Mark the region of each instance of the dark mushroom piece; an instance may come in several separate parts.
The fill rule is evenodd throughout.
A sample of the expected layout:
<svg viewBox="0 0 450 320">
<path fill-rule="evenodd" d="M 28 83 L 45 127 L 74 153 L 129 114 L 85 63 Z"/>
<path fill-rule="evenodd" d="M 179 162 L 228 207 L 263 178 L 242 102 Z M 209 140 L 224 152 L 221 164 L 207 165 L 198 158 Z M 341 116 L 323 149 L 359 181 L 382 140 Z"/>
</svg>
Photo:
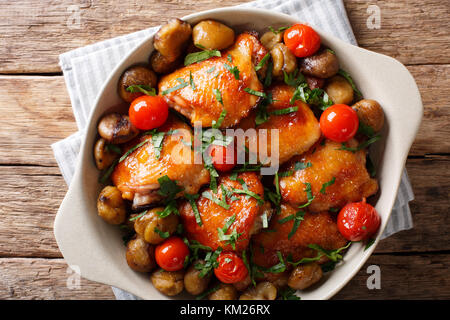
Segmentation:
<svg viewBox="0 0 450 320">
<path fill-rule="evenodd" d="M 145 86 L 151 88 L 155 88 L 157 84 L 157 76 L 153 71 L 146 67 L 137 65 L 129 68 L 122 74 L 118 84 L 118 91 L 121 98 L 126 102 L 131 103 L 135 99 L 140 96 L 144 94 L 144 93 L 135 90 L 132 92 L 127 90 L 129 87 L 138 85 Z"/>
<path fill-rule="evenodd" d="M 98 132 L 101 137 L 107 141 L 112 144 L 118 144 L 127 142 L 136 137 L 139 131 L 131 122 L 128 115 L 122 115 L 118 113 L 111 113 L 104 116 L 100 121 L 98 125 Z"/>
<path fill-rule="evenodd" d="M 307 57 L 302 60 L 300 65 L 300 69 L 303 74 L 323 79 L 331 77 L 337 74 L 339 70 L 339 63 L 337 58 L 335 54 L 328 49 L 323 49 L 311 56 Z"/>
</svg>

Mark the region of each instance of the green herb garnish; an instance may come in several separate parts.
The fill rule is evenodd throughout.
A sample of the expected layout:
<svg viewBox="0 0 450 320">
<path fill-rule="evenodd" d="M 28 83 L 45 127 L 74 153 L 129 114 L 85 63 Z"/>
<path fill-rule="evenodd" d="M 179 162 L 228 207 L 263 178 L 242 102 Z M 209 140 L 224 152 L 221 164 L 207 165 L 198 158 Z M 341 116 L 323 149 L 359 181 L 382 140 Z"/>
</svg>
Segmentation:
<svg viewBox="0 0 450 320">
<path fill-rule="evenodd" d="M 267 97 L 266 93 L 254 90 L 250 88 L 245 88 L 244 91 L 248 93 L 259 97 L 266 98 L 267 98 Z"/>
<path fill-rule="evenodd" d="M 267 61 L 270 57 L 270 53 L 267 53 L 255 67 L 255 71 L 258 71 L 263 68 L 263 67 Z"/>
<path fill-rule="evenodd" d="M 160 230 L 156 227 L 155 226 L 154 230 L 161 238 L 165 239 L 169 237 L 170 235 L 168 231 L 164 232 Z"/>
<path fill-rule="evenodd" d="M 213 120 L 212 124 L 212 128 L 215 129 L 219 129 L 222 124 L 224 120 L 226 115 L 227 115 L 227 110 L 225 109 L 223 109 L 217 121 Z"/>
<path fill-rule="evenodd" d="M 185 81 L 185 80 L 181 78 L 177 78 L 177 80 L 180 84 L 176 86 L 163 91 L 162 90 L 162 95 L 166 95 L 177 90 L 187 87 L 189 84 L 189 83 Z"/>
<path fill-rule="evenodd" d="M 231 207 L 229 206 L 231 205 L 227 204 L 225 195 L 220 199 L 214 196 L 209 192 L 208 191 L 204 191 L 202 194 L 203 197 L 208 199 L 227 210 Z"/>
<path fill-rule="evenodd" d="M 236 67 L 238 66 L 235 66 L 231 67 L 230 65 L 226 64 L 224 64 L 225 69 L 226 69 L 231 73 L 233 74 L 236 80 L 239 80 L 239 76 L 240 72 L 238 68 Z"/>
<path fill-rule="evenodd" d="M 298 111 L 298 107 L 289 107 L 287 108 L 275 110 L 269 112 L 270 115 L 283 115 L 291 113 L 296 112 Z"/>
<path fill-rule="evenodd" d="M 310 205 L 315 198 L 312 194 L 311 184 L 309 183 L 303 183 L 307 186 L 306 187 L 304 190 L 307 194 L 307 196 L 308 202 L 298 207 L 299 208 L 304 208 Z"/>
<path fill-rule="evenodd" d="M 191 64 L 203 61 L 208 59 L 212 57 L 221 57 L 221 55 L 220 51 L 216 50 L 205 50 L 203 51 L 191 53 L 186 56 L 184 61 L 184 65 L 187 66 Z"/>
<path fill-rule="evenodd" d="M 215 95 L 216 100 L 221 104 L 223 105 L 223 102 L 221 93 L 219 89 L 214 89 L 213 91 Z"/>
<path fill-rule="evenodd" d="M 133 93 L 135 93 L 140 92 L 150 96 L 155 96 L 156 94 L 156 89 L 148 85 L 131 85 L 126 88 L 126 91 Z"/>
<path fill-rule="evenodd" d="M 199 196 L 198 194 L 192 195 L 185 193 L 184 195 L 190 204 L 195 216 L 196 222 L 199 226 L 202 226 L 203 223 L 202 222 L 200 213 L 196 204 L 196 200 L 197 200 Z"/>
<path fill-rule="evenodd" d="M 381 135 L 376 135 L 371 138 L 360 144 L 356 147 L 355 148 L 347 147 L 343 142 L 341 148 L 337 149 L 340 150 L 350 151 L 354 153 L 359 151 L 367 147 L 371 144 L 381 139 Z"/>
<path fill-rule="evenodd" d="M 349 73 L 341 69 L 339 69 L 338 74 L 345 78 L 350 84 L 354 92 L 356 93 L 357 97 L 362 97 L 362 94 L 357 87 Z"/>
<path fill-rule="evenodd" d="M 336 179 L 334 176 L 331 180 L 323 184 L 320 190 L 320 193 L 325 194 L 326 194 L 326 188 L 334 184 Z"/>
</svg>

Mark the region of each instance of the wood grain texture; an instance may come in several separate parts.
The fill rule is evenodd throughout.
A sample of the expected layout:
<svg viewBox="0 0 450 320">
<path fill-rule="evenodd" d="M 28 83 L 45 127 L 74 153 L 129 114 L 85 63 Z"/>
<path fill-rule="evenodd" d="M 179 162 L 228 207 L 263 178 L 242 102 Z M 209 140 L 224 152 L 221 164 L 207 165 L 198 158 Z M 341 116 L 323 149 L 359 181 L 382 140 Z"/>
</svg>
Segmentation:
<svg viewBox="0 0 450 320">
<path fill-rule="evenodd" d="M 373 255 L 366 263 L 357 274 L 333 299 L 349 299 L 354 300 L 377 299 L 450 299 L 450 278 L 443 276 L 448 272 L 448 268 L 450 264 L 450 255 L 446 254 L 434 255 L 421 254 L 412 256 L 406 255 Z M 373 272 L 367 274 L 367 267 L 371 265 L 376 265 L 380 267 L 381 275 L 381 290 L 375 289 L 369 290 L 366 283 L 368 278 Z"/>
<path fill-rule="evenodd" d="M 2 205 L 0 209 L 0 257 L 62 257 L 53 236 L 53 225 L 54 217 L 67 189 L 64 181 L 60 175 L 58 168 L 54 167 L 2 166 L 0 172 L 0 178 L 3 182 L 0 186 L 0 193 Z M 450 180 L 441 173 L 450 171 L 450 159 L 440 160 L 409 159 L 407 166 L 414 188 L 416 200 L 411 203 L 414 221 L 414 229 L 396 234 L 380 242 L 376 252 L 381 253 L 418 251 L 423 252 L 450 250 L 450 233 L 448 229 L 450 222 L 450 203 L 449 198 Z"/>
<path fill-rule="evenodd" d="M 70 300 L 75 299 L 79 300 L 90 299 L 115 299 L 114 295 L 110 286 L 104 285 L 81 278 L 78 287 L 77 277 L 63 259 L 51 259 L 35 258 L 31 259 L 17 258 L 11 259 L 0 259 L 0 299 L 35 299 L 44 300 L 65 299 Z"/>
<path fill-rule="evenodd" d="M 164 23 L 169 19 L 212 8 L 231 6 L 247 1 L 231 0 L 214 1 L 206 0 L 157 0 L 147 4 L 140 1 L 98 0 L 65 0 L 61 1 L 41 0 L 38 5 L 32 0 L 0 1 L 0 73 L 43 73 L 60 71 L 58 64 L 58 55 L 69 50 Z M 377 1 L 381 15 L 381 29 L 367 29 L 367 20 L 371 14 L 367 12 L 369 4 L 366 0 L 349 0 L 344 2 L 360 46 L 395 57 L 405 64 L 450 63 L 450 8 L 447 1 L 435 0 L 423 1 L 417 0 Z M 73 11 L 78 9 L 80 25 L 74 23 L 78 15 Z"/>
<path fill-rule="evenodd" d="M 444 278 L 440 275 L 447 273 L 450 262 L 450 255 L 446 254 L 436 255 L 429 255 L 425 254 L 416 256 L 373 255 L 346 287 L 336 295 L 334 299 L 412 299 L 450 299 L 450 281 L 448 276 Z M 0 262 L 0 299 L 115 299 L 109 286 L 81 279 L 79 288 L 74 288 L 73 274 L 63 259 L 21 258 L 2 258 Z M 368 290 L 366 283 L 369 275 L 366 268 L 371 265 L 376 265 L 380 267 L 381 275 L 381 290 Z M 147 285 L 151 286 L 150 280 Z"/>
<path fill-rule="evenodd" d="M 54 77 L 40 76 L 0 76 L 0 111 L 2 115 L 2 130 L 0 130 L 0 164 L 9 164 L 55 166 L 56 165 L 50 145 L 55 142 L 68 136 L 77 130 L 63 78 L 59 76 Z M 447 93 L 450 89 L 450 78 L 446 75 L 450 74 L 450 65 L 428 65 L 426 66 L 412 66 L 408 67 L 416 79 L 421 92 L 424 105 L 424 117 L 421 127 L 411 151 L 409 155 L 420 155 L 438 153 L 450 153 L 450 142 L 447 138 L 450 134 L 450 107 Z"/>
</svg>

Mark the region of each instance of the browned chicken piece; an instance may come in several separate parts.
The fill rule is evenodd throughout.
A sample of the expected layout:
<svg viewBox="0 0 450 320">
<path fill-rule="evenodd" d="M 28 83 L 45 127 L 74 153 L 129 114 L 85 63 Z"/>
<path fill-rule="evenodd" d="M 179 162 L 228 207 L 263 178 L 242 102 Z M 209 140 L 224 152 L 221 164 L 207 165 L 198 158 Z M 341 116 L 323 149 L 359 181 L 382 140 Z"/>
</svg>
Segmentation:
<svg viewBox="0 0 450 320">
<path fill-rule="evenodd" d="M 298 107 L 298 111 L 280 115 L 270 115 L 268 121 L 263 123 L 256 127 L 257 134 L 253 136 L 249 135 L 248 144 L 250 150 L 255 150 L 255 146 L 266 148 L 268 160 L 273 154 L 271 140 L 271 130 L 277 129 L 279 138 L 278 143 L 279 163 L 281 164 L 287 161 L 293 156 L 301 154 L 305 152 L 320 139 L 321 134 L 319 124 L 316 118 L 308 105 L 298 100 L 291 106 L 290 101 L 295 91 L 293 87 L 283 84 L 278 84 L 271 87 L 266 93 L 272 95 L 273 103 L 267 106 L 268 113 L 278 110 L 294 107 Z M 256 112 L 252 112 L 250 116 L 242 120 L 239 127 L 245 130 L 251 128 L 255 128 L 255 124 Z M 260 140 L 262 134 L 267 135 L 267 139 L 262 139 L 262 141 L 267 141 L 267 148 Z M 259 159 L 260 163 L 265 163 L 264 159 Z M 263 129 L 268 131 L 259 131 Z"/>
<path fill-rule="evenodd" d="M 159 94 L 163 95 L 170 106 L 190 119 L 192 123 L 199 121 L 203 127 L 210 127 L 219 117 L 224 108 L 228 112 L 221 126 L 223 128 L 235 125 L 251 111 L 257 104 L 259 97 L 243 91 L 247 88 L 262 92 L 263 88 L 253 67 L 268 53 L 255 36 L 248 33 L 243 33 L 237 37 L 235 44 L 227 51 L 222 52 L 220 57 L 214 57 L 179 69 L 161 79 L 159 83 Z M 192 85 L 164 94 L 164 91 L 179 86 L 181 78 L 186 84 L 190 84 L 191 75 L 195 90 Z M 239 80 L 235 79 L 235 74 L 228 70 L 227 65 L 229 69 L 236 67 L 239 73 Z"/>
<path fill-rule="evenodd" d="M 190 203 L 186 201 L 179 206 L 179 210 L 185 231 L 189 240 L 196 240 L 202 244 L 210 247 L 214 250 L 220 246 L 225 250 L 232 250 L 241 251 L 248 247 L 250 236 L 258 232 L 262 226 L 261 216 L 265 213 L 269 219 L 272 211 L 269 203 L 263 201 L 264 188 L 259 178 L 254 172 L 245 172 L 238 175 L 236 180 L 232 180 L 229 175 L 225 175 L 219 178 L 217 194 L 213 193 L 212 189 L 207 189 L 196 201 L 196 205 L 201 218 L 201 226 L 197 221 L 195 214 Z M 229 236 L 234 232 L 239 235 L 235 243 L 235 249 L 228 240 L 221 240 L 218 229 L 224 228 L 228 220 L 235 215 L 235 220 L 229 227 L 224 234 Z M 257 195 L 262 200 L 258 201 L 255 197 L 240 193 L 236 193 L 233 189 L 243 190 L 246 188 Z M 223 201 L 222 206 L 216 203 L 218 201 Z M 223 186 L 227 195 L 225 198 Z M 210 200 L 211 196 L 216 202 Z M 227 209 L 223 206 L 229 206 Z"/>
<path fill-rule="evenodd" d="M 355 152 L 342 150 L 342 144 L 328 140 L 325 140 L 318 144 L 302 156 L 294 157 L 282 171 L 294 171 L 292 175 L 280 178 L 279 184 L 282 200 L 296 206 L 302 205 L 308 202 L 307 188 L 310 183 L 312 195 L 314 199 L 308 207 L 311 212 L 317 212 L 326 211 L 332 208 L 340 208 L 350 202 L 361 201 L 364 197 L 368 197 L 376 193 L 378 189 L 378 182 L 374 179 L 370 178 L 366 168 L 366 151 L 362 150 Z M 346 145 L 353 148 L 358 145 L 357 141 L 353 139 L 346 143 Z M 303 169 L 295 170 L 295 165 L 301 165 L 307 167 Z"/>
<path fill-rule="evenodd" d="M 285 260 L 290 254 L 294 262 L 306 257 L 313 257 L 317 256 L 317 251 L 308 247 L 309 244 L 316 244 L 327 250 L 334 250 L 342 247 L 346 245 L 347 241 L 338 231 L 336 222 L 328 212 L 314 213 L 306 212 L 298 228 L 289 240 L 288 235 L 292 231 L 294 220 L 290 220 L 283 223 L 279 222 L 289 216 L 296 214 L 299 210 L 287 204 L 281 204 L 281 211 L 279 215 L 275 214 L 272 218 L 269 225 L 269 230 L 276 230 L 272 232 L 262 232 L 256 235 L 252 238 L 253 254 L 253 262 L 258 265 L 267 268 L 273 266 L 279 262 L 277 251 L 281 252 Z M 268 272 L 265 277 L 272 279 L 279 277 Z M 318 262 L 322 263 L 326 261 L 326 258 Z"/>
<path fill-rule="evenodd" d="M 112 181 L 122 193 L 123 198 L 133 201 L 133 206 L 137 207 L 153 203 L 163 198 L 158 192 L 160 186 L 158 179 L 167 175 L 171 180 L 176 181 L 179 186 L 183 188 L 186 193 L 193 194 L 197 193 L 202 185 L 209 183 L 209 172 L 205 169 L 201 160 L 201 156 L 195 155 L 188 144 L 191 140 L 193 136 L 191 128 L 186 124 L 171 114 L 164 125 L 157 130 L 160 132 L 166 132 L 162 145 L 159 157 L 153 143 L 151 134 L 140 136 L 128 144 L 128 148 L 135 146 L 144 141 L 149 141 L 134 151 L 123 161 L 116 166 L 112 175 Z"/>
</svg>

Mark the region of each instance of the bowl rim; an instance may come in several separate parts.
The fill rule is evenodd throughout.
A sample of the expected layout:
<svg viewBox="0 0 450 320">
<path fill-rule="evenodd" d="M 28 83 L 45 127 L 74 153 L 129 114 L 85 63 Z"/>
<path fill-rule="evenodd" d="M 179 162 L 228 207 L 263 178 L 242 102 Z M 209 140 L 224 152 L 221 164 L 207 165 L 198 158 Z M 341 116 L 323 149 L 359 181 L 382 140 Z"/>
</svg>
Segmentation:
<svg viewBox="0 0 450 320">
<path fill-rule="evenodd" d="M 65 213 L 74 209 L 73 205 L 77 202 L 76 191 L 82 192 L 82 185 L 81 183 L 83 167 L 87 164 L 82 160 L 91 149 L 87 144 L 89 133 L 93 128 L 93 122 L 97 123 L 94 115 L 106 93 L 111 81 L 124 66 L 128 66 L 127 61 L 131 57 L 148 41 L 153 40 L 154 34 L 151 34 L 142 39 L 140 43 L 127 53 L 116 66 L 104 82 L 95 100 L 94 105 L 90 112 L 81 145 L 77 163 L 74 175 L 68 191 L 56 215 L 54 225 L 54 232 L 57 243 L 61 252 L 69 265 L 77 264 L 71 262 L 80 261 L 70 253 L 70 247 L 74 245 L 73 241 L 68 240 L 64 232 L 66 230 L 64 217 Z M 414 97 L 410 98 L 415 100 L 415 115 L 408 141 L 406 143 L 407 147 L 400 160 L 400 163 L 405 164 L 409 150 L 416 135 L 423 115 L 423 107 L 418 89 L 413 78 L 407 69 L 396 59 L 355 46 L 323 31 L 319 28 L 314 27 L 321 36 L 326 34 L 327 42 L 338 43 L 358 51 L 369 53 L 375 57 L 386 59 L 404 71 L 411 78 Z M 297 23 L 299 19 L 282 13 L 274 12 L 269 10 L 243 7 L 228 7 L 224 8 L 219 8 L 193 13 L 180 19 L 188 21 L 199 19 L 204 19 L 207 15 L 230 12 L 243 15 L 263 14 L 268 15 L 273 19 L 283 20 L 287 23 Z M 363 254 L 359 262 L 345 278 L 332 290 L 323 296 L 322 299 L 329 299 L 343 288 L 354 276 L 361 268 L 375 249 L 380 239 L 381 234 L 385 228 L 391 214 L 394 202 L 396 197 L 392 197 L 389 206 L 389 212 L 378 233 L 374 244 L 367 250 Z M 140 296 L 131 290 L 124 288 L 120 283 L 106 279 L 98 273 L 94 273 L 88 267 L 89 272 L 85 272 L 80 267 L 80 272 L 83 277 L 90 280 L 95 281 L 122 288 L 138 296 Z M 401 178 L 401 172 L 400 172 L 393 189 L 398 190 Z M 351 247 L 356 246 L 353 243 Z"/>
</svg>

